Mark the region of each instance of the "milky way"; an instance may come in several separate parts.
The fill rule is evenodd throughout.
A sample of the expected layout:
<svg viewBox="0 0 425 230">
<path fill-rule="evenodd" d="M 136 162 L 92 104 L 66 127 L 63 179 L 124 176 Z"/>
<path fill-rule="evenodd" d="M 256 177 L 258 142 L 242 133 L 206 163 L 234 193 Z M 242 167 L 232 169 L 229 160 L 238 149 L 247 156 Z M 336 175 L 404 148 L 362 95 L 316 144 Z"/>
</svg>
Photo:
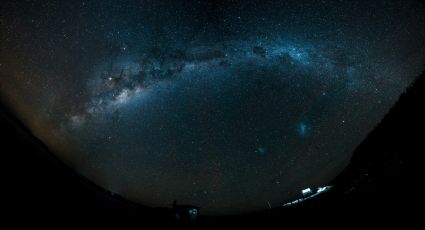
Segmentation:
<svg viewBox="0 0 425 230">
<path fill-rule="evenodd" d="M 425 58 L 425 8 L 416 1 L 375 1 L 371 3 L 359 1 L 83 1 L 61 3 L 49 1 L 6 2 L 1 12 L 0 92 L 3 100 L 34 133 L 62 160 L 77 172 L 103 187 L 126 198 L 147 206 L 170 206 L 173 201 L 200 206 L 203 214 L 234 214 L 278 207 L 293 199 L 299 198 L 301 190 L 308 187 L 326 186 L 347 164 L 355 148 L 379 122 L 401 94 L 424 68 Z"/>
</svg>

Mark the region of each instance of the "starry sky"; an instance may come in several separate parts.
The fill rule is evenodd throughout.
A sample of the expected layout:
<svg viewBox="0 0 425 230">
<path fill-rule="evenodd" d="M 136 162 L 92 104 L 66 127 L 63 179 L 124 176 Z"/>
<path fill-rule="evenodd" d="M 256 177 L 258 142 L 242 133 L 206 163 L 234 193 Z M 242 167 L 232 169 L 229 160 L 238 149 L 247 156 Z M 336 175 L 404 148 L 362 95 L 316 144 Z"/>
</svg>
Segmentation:
<svg viewBox="0 0 425 230">
<path fill-rule="evenodd" d="M 143 205 L 169 208 L 173 201 L 200 206 L 203 214 L 217 215 L 243 213 L 277 207 L 300 196 L 300 191 L 307 187 L 326 186 L 346 167 L 353 151 L 395 103 L 400 95 L 425 68 L 425 7 L 415 0 L 384 0 L 368 1 L 346 0 L 297 1 L 244 0 L 160 0 L 118 1 L 114 0 L 74 1 L 6 1 L 0 6 L 0 100 L 12 109 L 21 121 L 63 161 L 78 173 L 106 189 Z"/>
</svg>

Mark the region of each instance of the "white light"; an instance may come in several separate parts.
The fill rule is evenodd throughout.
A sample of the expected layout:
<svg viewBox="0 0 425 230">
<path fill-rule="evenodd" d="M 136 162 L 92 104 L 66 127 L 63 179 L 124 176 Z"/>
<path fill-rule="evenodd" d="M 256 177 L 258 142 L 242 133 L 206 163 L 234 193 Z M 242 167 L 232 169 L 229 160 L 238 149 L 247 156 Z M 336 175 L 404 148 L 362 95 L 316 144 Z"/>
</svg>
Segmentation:
<svg viewBox="0 0 425 230">
<path fill-rule="evenodd" d="M 320 193 L 326 190 L 328 188 L 324 187 L 325 188 L 320 187 L 319 186 L 317 193 Z"/>
<path fill-rule="evenodd" d="M 312 193 L 312 190 L 309 188 L 305 188 L 307 189 L 302 190 L 302 194 L 305 196 L 306 195 L 308 195 Z"/>
<path fill-rule="evenodd" d="M 189 212 L 189 214 L 193 215 L 197 215 L 197 209 L 190 209 Z"/>
</svg>

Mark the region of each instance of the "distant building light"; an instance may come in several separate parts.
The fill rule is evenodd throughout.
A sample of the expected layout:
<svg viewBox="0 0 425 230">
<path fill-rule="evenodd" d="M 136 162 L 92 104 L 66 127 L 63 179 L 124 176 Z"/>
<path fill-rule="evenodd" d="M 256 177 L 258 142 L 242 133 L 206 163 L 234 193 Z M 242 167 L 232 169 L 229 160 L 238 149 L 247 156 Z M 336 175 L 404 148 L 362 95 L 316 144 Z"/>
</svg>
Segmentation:
<svg viewBox="0 0 425 230">
<path fill-rule="evenodd" d="M 327 190 L 327 187 L 319 187 L 317 191 L 317 193 L 319 193 L 323 192 Z"/>
<path fill-rule="evenodd" d="M 303 197 L 291 202 L 289 202 L 283 205 L 284 206 L 291 206 L 300 203 L 304 201 L 315 197 L 324 192 L 326 192 L 330 190 L 333 186 L 331 184 L 330 186 L 320 187 L 316 188 L 318 189 L 314 191 L 310 188 L 303 189 L 302 192 Z"/>
<path fill-rule="evenodd" d="M 196 220 L 197 218 L 198 210 L 195 208 L 189 210 L 190 219 L 192 220 Z"/>
<path fill-rule="evenodd" d="M 308 196 L 313 194 L 313 191 L 309 188 L 305 188 L 307 189 L 302 190 L 302 195 L 304 196 Z"/>
<path fill-rule="evenodd" d="M 175 218 L 180 220 L 187 221 L 189 220 L 192 221 L 196 220 L 199 213 L 199 208 L 195 206 L 189 205 L 177 205 L 177 201 L 174 201 L 173 205 L 173 209 L 175 213 Z"/>
</svg>

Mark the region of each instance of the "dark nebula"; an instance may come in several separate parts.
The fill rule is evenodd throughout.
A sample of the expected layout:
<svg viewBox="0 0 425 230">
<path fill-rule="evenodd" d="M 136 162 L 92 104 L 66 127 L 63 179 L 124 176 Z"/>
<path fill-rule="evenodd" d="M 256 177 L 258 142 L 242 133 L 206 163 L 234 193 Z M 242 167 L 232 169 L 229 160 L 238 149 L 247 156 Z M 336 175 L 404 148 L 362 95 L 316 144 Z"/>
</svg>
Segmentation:
<svg viewBox="0 0 425 230">
<path fill-rule="evenodd" d="M 159 207 L 170 206 L 173 200 L 199 206 L 204 214 L 235 214 L 277 207 L 299 197 L 301 189 L 328 185 L 347 165 L 354 150 L 396 102 L 399 96 L 425 68 L 425 7 L 414 0 L 344 1 L 238 1 L 147 0 L 135 1 L 4 1 L 0 10 L 0 98 L 19 116 L 20 120 L 62 160 L 77 172 L 110 191 L 143 205 Z"/>
</svg>

